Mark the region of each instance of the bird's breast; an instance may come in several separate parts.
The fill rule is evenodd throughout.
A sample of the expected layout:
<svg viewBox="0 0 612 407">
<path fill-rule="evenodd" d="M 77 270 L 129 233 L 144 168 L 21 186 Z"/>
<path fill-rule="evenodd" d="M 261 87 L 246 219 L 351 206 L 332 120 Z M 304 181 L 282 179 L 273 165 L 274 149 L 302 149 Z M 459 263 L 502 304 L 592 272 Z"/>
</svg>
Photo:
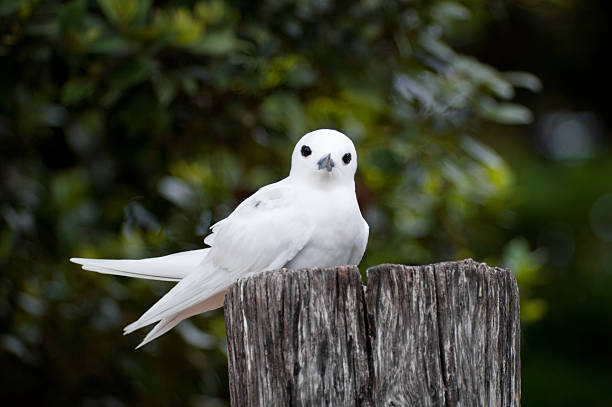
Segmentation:
<svg viewBox="0 0 612 407">
<path fill-rule="evenodd" d="M 354 198 L 336 194 L 322 194 L 318 197 L 314 194 L 304 199 L 305 210 L 309 219 L 313 226 L 311 237 L 303 248 L 294 259 L 285 266 L 292 269 L 346 265 L 349 261 L 352 250 L 355 244 L 355 239 L 363 226 L 361 214 Z"/>
</svg>

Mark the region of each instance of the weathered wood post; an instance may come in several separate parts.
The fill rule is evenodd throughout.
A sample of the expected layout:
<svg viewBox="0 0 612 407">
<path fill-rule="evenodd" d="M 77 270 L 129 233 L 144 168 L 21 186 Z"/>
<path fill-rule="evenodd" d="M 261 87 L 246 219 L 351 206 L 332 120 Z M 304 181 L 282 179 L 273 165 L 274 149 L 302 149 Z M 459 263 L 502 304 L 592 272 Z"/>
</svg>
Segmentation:
<svg viewBox="0 0 612 407">
<path fill-rule="evenodd" d="M 367 287 L 364 292 L 358 268 L 349 266 L 325 269 L 283 270 L 264 273 L 238 281 L 228 291 L 225 308 L 231 400 L 233 406 L 520 406 L 520 337 L 518 288 L 511 271 L 467 260 L 423 266 L 381 265 L 367 270 Z"/>
</svg>

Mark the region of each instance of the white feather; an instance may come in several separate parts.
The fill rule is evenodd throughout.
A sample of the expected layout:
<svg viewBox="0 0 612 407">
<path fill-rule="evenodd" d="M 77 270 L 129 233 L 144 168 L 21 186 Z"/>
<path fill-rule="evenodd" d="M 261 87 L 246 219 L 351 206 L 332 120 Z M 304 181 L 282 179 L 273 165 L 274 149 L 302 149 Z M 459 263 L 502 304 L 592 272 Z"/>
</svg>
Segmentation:
<svg viewBox="0 0 612 407">
<path fill-rule="evenodd" d="M 168 281 L 179 281 L 183 278 L 190 272 L 194 270 L 196 266 L 202 262 L 209 249 L 205 248 L 177 253 L 160 257 L 137 260 L 117 260 L 99 259 L 71 258 L 70 261 L 81 265 L 83 269 L 100 273 L 107 274 L 140 278 Z"/>
<path fill-rule="evenodd" d="M 224 290 L 210 297 L 204 301 L 163 319 L 155 325 L 155 327 L 148 333 L 144 339 L 136 348 L 136 350 L 167 332 L 183 320 L 192 316 L 212 310 L 223 306 L 226 291 Z"/>
</svg>

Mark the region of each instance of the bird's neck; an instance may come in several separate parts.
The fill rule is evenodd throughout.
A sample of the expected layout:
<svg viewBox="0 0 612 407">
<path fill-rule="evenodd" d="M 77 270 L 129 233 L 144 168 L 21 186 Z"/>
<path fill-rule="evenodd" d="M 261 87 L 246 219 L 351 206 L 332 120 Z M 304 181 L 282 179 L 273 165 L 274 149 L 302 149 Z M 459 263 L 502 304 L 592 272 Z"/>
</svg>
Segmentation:
<svg viewBox="0 0 612 407">
<path fill-rule="evenodd" d="M 321 176 L 323 177 L 289 177 L 294 184 L 306 188 L 306 189 L 328 193 L 336 191 L 354 193 L 355 189 L 355 184 L 353 179 L 340 179 L 333 177 Z"/>
</svg>

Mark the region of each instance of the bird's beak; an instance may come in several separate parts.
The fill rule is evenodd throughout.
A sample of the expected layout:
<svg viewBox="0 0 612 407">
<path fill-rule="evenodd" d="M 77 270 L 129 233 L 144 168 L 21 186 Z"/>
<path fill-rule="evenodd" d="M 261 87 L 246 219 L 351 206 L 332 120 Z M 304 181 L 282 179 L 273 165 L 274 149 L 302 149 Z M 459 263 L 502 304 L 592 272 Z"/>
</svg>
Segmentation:
<svg viewBox="0 0 612 407">
<path fill-rule="evenodd" d="M 333 167 L 335 166 L 334 162 L 331 158 L 331 154 L 327 154 L 318 161 L 318 169 L 320 170 L 325 169 L 329 172 L 331 172 Z"/>
</svg>

